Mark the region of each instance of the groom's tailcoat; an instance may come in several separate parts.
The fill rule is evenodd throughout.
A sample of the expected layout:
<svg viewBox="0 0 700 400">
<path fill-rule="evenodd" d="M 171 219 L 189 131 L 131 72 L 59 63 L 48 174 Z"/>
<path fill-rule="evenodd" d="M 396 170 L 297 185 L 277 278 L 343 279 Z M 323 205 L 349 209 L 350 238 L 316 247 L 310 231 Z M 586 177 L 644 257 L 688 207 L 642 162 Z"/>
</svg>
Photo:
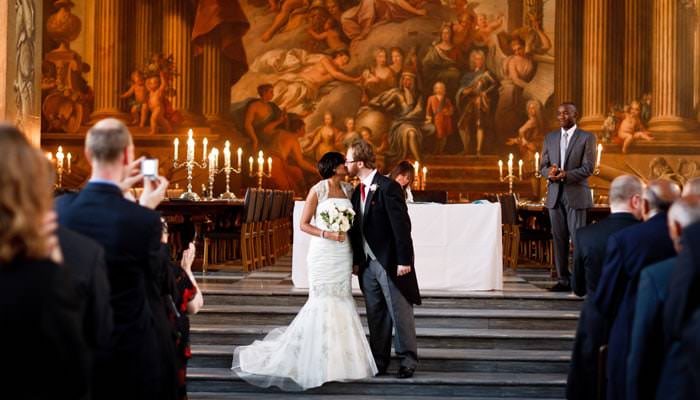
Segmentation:
<svg viewBox="0 0 700 400">
<path fill-rule="evenodd" d="M 364 214 L 361 205 L 361 195 L 359 187 L 355 189 L 352 198 L 352 204 L 357 214 L 350 232 L 350 236 L 353 249 L 354 264 L 359 266 L 360 270 L 358 274 L 360 278 L 368 265 L 368 256 L 364 253 L 363 242 L 363 235 L 376 258 L 403 295 L 410 303 L 420 305 L 421 301 L 414 265 L 414 253 L 411 235 L 411 224 L 404 195 L 398 183 L 377 173 L 374 178 L 372 184 L 376 189 L 371 191 L 372 187 L 366 188 L 366 198 Z M 412 265 L 411 271 L 401 277 L 397 276 L 397 265 Z M 361 287 L 363 279 L 359 279 Z"/>
</svg>

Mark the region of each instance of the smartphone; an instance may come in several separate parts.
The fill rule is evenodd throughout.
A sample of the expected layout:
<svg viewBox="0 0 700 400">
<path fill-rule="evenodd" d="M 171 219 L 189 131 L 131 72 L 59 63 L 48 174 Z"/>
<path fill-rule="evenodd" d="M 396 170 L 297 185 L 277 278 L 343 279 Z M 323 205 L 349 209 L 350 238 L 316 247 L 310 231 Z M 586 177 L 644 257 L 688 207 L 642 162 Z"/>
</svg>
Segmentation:
<svg viewBox="0 0 700 400">
<path fill-rule="evenodd" d="M 158 175 L 158 159 L 153 158 L 151 159 L 144 159 L 141 163 L 141 174 L 145 177 L 147 177 L 152 180 L 156 180 Z"/>
</svg>

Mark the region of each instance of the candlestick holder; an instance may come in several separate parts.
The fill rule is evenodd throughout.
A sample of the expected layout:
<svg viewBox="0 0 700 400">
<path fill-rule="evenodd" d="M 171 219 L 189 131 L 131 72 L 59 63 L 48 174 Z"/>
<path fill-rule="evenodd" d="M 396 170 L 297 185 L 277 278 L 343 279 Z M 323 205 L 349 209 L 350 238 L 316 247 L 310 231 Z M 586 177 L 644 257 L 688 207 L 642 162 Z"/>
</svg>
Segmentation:
<svg viewBox="0 0 700 400">
<path fill-rule="evenodd" d="M 513 183 L 516 179 L 519 180 L 523 179 L 511 173 L 508 174 L 500 177 L 500 182 L 506 182 L 507 180 L 509 187 L 509 194 L 513 194 Z"/>
<path fill-rule="evenodd" d="M 63 167 L 63 163 L 61 162 L 62 163 L 57 163 L 56 169 L 57 175 L 57 182 L 55 186 L 59 189 L 62 188 L 62 183 L 64 172 L 66 175 L 70 175 L 72 171 L 70 165 L 66 168 Z"/>
<path fill-rule="evenodd" d="M 226 167 L 220 169 L 215 172 L 218 173 L 222 172 L 225 173 L 226 185 L 226 191 L 218 196 L 220 197 L 218 198 L 228 200 L 237 199 L 237 197 L 234 193 L 230 191 L 230 177 L 231 173 L 241 174 L 242 170 L 241 166 L 237 169 L 230 166 Z"/>
<path fill-rule="evenodd" d="M 180 199 L 192 201 L 200 201 L 200 196 L 192 191 L 192 174 L 195 167 L 204 169 L 208 167 L 207 161 L 205 160 L 200 163 L 193 159 L 178 163 L 177 160 L 173 160 L 173 168 L 187 167 L 187 179 L 188 183 L 187 187 L 187 191 L 183 193 L 180 197 Z"/>
<path fill-rule="evenodd" d="M 263 178 L 269 178 L 273 175 L 272 174 L 271 172 L 266 173 L 263 169 L 259 169 L 259 170 L 255 172 L 251 171 L 249 173 L 249 177 L 257 177 L 258 181 L 257 186 L 258 189 L 262 189 L 262 186 Z"/>
</svg>

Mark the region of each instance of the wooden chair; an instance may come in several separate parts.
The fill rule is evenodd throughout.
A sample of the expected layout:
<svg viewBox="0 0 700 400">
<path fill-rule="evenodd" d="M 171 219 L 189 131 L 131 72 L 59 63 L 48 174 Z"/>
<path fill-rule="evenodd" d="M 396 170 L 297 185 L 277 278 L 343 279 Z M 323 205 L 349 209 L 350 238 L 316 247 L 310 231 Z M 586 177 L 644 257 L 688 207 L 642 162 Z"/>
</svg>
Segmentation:
<svg viewBox="0 0 700 400">
<path fill-rule="evenodd" d="M 264 259 L 266 265 L 274 265 L 275 259 L 273 248 L 273 222 L 275 218 L 275 207 L 277 207 L 278 199 L 278 191 L 274 190 L 273 191 L 269 191 L 267 213 L 265 213 L 262 229 L 263 255 Z"/>
<path fill-rule="evenodd" d="M 263 226 L 265 217 L 268 211 L 270 201 L 269 198 L 270 189 L 258 189 L 258 201 L 256 205 L 256 212 L 252 228 L 253 230 L 253 263 L 255 269 L 261 269 L 264 265 L 263 242 L 264 231 L 263 233 Z"/>
<path fill-rule="evenodd" d="M 497 196 L 502 210 L 503 242 L 503 250 L 504 266 L 509 267 L 515 270 L 518 264 L 518 256 L 520 233 L 517 217 L 517 202 L 514 194 L 500 194 Z"/>
</svg>

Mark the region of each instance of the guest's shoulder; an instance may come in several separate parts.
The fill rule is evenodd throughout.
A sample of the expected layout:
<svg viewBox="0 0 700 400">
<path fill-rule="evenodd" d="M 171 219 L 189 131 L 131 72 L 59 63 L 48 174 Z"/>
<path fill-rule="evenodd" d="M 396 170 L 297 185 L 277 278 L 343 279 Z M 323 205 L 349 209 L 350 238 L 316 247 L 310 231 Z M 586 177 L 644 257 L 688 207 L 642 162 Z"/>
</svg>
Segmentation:
<svg viewBox="0 0 700 400">
<path fill-rule="evenodd" d="M 59 210 L 69 206 L 77 197 L 79 193 L 67 193 L 59 196 L 54 199 L 54 209 Z"/>
<path fill-rule="evenodd" d="M 587 139 L 595 139 L 595 135 L 592 133 L 588 131 L 583 130 L 577 127 L 576 132 L 581 135 Z"/>
<path fill-rule="evenodd" d="M 551 131 L 545 135 L 545 141 L 550 140 L 557 138 L 560 133 L 560 129 L 556 129 L 556 130 Z"/>
<path fill-rule="evenodd" d="M 400 185 L 397 182 L 390 178 L 385 176 L 378 173 L 377 172 L 377 177 L 376 181 L 377 185 L 380 190 L 389 190 L 389 189 L 394 187 L 395 186 L 400 189 Z"/>
</svg>

